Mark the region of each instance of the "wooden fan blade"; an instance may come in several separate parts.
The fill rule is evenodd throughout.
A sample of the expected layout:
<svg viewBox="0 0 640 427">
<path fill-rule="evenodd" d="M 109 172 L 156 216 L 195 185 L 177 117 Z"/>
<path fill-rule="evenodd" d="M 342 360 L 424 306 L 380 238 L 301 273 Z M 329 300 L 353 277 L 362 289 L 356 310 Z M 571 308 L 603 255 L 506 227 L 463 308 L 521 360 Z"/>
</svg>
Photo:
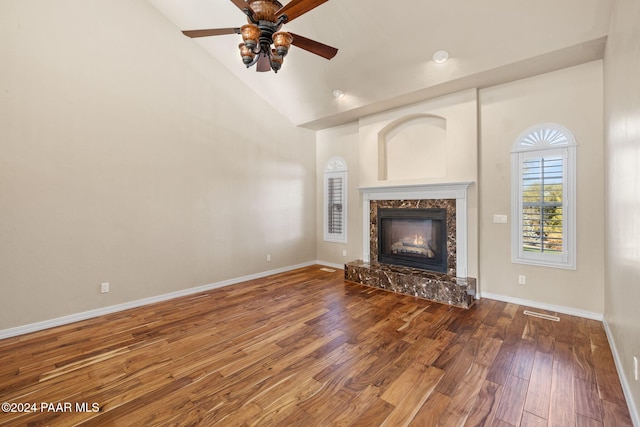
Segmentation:
<svg viewBox="0 0 640 427">
<path fill-rule="evenodd" d="M 271 70 L 271 67 L 269 59 L 267 55 L 261 52 L 258 60 L 256 64 L 256 68 L 257 72 L 267 72 Z"/>
<path fill-rule="evenodd" d="M 243 0 L 231 0 L 239 9 L 244 11 L 244 9 L 250 9 L 249 3 L 247 1 Z"/>
<path fill-rule="evenodd" d="M 193 30 L 181 31 L 186 36 L 193 38 L 212 36 L 220 35 L 233 34 L 239 34 L 239 28 L 225 28 L 221 29 L 213 29 Z"/>
<path fill-rule="evenodd" d="M 292 44 L 295 46 L 325 58 L 327 59 L 331 59 L 338 53 L 338 49 L 321 43 L 304 37 L 293 33 L 289 33 L 293 36 Z"/>
<path fill-rule="evenodd" d="M 287 18 L 287 23 L 298 17 L 311 10 L 324 3 L 329 0 L 293 0 L 276 12 L 276 17 L 286 14 L 288 19 Z"/>
</svg>

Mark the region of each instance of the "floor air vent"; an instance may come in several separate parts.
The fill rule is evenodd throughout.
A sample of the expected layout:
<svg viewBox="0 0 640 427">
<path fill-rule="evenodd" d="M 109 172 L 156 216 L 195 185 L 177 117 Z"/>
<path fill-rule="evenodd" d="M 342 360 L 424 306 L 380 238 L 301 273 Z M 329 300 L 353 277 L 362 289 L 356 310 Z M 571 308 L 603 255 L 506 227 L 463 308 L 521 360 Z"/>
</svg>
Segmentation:
<svg viewBox="0 0 640 427">
<path fill-rule="evenodd" d="M 333 269 L 324 267 L 319 269 L 322 271 L 329 272 L 334 272 L 337 270 Z"/>
<path fill-rule="evenodd" d="M 536 317 L 548 320 L 550 320 L 558 322 L 560 321 L 560 317 L 545 314 L 526 310 L 525 309 L 524 314 L 529 316 Z"/>
</svg>

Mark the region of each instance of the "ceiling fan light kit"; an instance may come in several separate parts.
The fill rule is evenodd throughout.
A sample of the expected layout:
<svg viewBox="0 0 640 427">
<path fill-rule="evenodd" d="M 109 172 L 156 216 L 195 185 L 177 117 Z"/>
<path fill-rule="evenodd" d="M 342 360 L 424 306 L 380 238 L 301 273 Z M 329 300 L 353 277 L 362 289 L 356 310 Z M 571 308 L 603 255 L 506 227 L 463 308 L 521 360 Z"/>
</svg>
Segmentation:
<svg viewBox="0 0 640 427">
<path fill-rule="evenodd" d="M 313 9 L 328 0 L 292 0 L 285 7 L 278 0 L 230 0 L 247 15 L 248 24 L 238 28 L 232 28 L 182 31 L 184 35 L 193 38 L 227 34 L 241 34 L 243 42 L 238 45 L 242 60 L 247 68 L 255 65 L 258 72 L 273 70 L 276 74 L 283 64 L 284 58 L 288 53 L 291 45 L 295 46 L 328 59 L 333 58 L 337 53 L 338 49 L 295 34 L 280 30 L 283 24 L 292 20 Z"/>
<path fill-rule="evenodd" d="M 242 36 L 244 43 L 246 47 L 252 50 L 257 47 L 259 38 L 260 38 L 261 32 L 258 26 L 254 24 L 244 24 L 240 29 L 240 33 Z"/>
<path fill-rule="evenodd" d="M 278 55 L 283 57 L 287 54 L 293 40 L 293 36 L 286 32 L 282 31 L 273 34 L 273 42 L 275 50 Z"/>
</svg>

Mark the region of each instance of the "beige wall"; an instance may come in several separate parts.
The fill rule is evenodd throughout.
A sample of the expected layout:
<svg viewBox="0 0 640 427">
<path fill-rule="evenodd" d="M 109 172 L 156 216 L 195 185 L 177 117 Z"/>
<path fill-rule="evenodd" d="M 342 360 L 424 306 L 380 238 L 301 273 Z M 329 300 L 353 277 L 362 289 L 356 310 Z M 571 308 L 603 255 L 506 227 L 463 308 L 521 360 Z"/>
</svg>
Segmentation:
<svg viewBox="0 0 640 427">
<path fill-rule="evenodd" d="M 192 42 L 178 34 L 176 28 L 145 2 L 113 0 L 43 2 L 35 0 L 2 0 L 0 8 L 0 330 L 317 259 L 338 264 L 361 257 L 361 207 L 358 186 L 379 184 L 368 169 L 361 171 L 360 136 L 358 123 L 317 132 L 317 152 L 313 133 L 292 126 Z M 614 7 L 605 63 L 607 196 L 604 200 L 602 161 L 602 64 L 597 62 L 480 91 L 480 128 L 479 163 L 471 162 L 463 179 L 473 179 L 480 164 L 480 281 L 481 291 L 605 314 L 623 370 L 623 380 L 632 383 L 631 360 L 640 353 L 640 317 L 633 303 L 640 299 L 637 227 L 640 208 L 639 88 L 640 60 L 638 53 L 640 6 L 631 0 L 617 0 Z M 519 132 L 532 124 L 547 121 L 563 124 L 574 132 L 578 141 L 578 271 L 511 265 L 509 225 L 492 224 L 493 213 L 510 214 L 510 148 Z M 321 170 L 327 159 L 338 154 L 349 163 L 349 242 L 345 245 L 322 242 Z M 604 252 L 603 207 L 607 203 L 607 248 Z M 110 294 L 98 294 L 100 282 L 111 282 Z M 517 285 L 517 274 L 527 275 L 527 286 Z M 636 408 L 640 398 L 637 386 L 631 389 Z M 606 279 L 601 255 L 606 254 Z"/>
<path fill-rule="evenodd" d="M 606 260 L 607 264 L 605 292 L 605 319 L 613 340 L 613 346 L 620 365 L 622 379 L 628 386 L 630 405 L 634 409 L 636 425 L 640 425 L 640 383 L 633 381 L 633 356 L 640 358 L 640 313 L 637 304 L 640 299 L 640 79 L 640 4 L 634 0 L 616 0 L 614 4 L 605 59 L 605 103 L 607 194 Z"/>
<path fill-rule="evenodd" d="M 364 187 L 375 186 L 440 183 L 447 182 L 477 181 L 477 97 L 476 90 L 472 89 L 454 94 L 365 117 L 359 120 L 359 145 L 361 165 L 360 170 L 360 185 Z M 419 170 L 407 174 L 416 177 L 411 179 L 379 180 L 379 142 L 380 134 L 392 124 L 417 115 L 430 115 L 446 119 L 446 153 L 443 157 L 446 164 L 442 176 L 421 178 L 422 174 Z M 412 162 L 411 167 L 416 168 L 425 167 L 424 163 L 416 165 Z"/>
<path fill-rule="evenodd" d="M 477 91 L 472 89 L 387 111 L 360 119 L 359 127 L 360 187 L 380 186 L 393 186 L 461 182 L 476 182 L 478 178 L 477 123 Z M 444 147 L 446 152 L 442 157 L 446 164 L 443 168 L 444 174 L 435 177 L 424 174 L 418 169 L 428 167 L 428 162 L 406 162 L 416 171 L 408 171 L 408 175 L 416 177 L 412 179 L 395 179 L 379 180 L 379 152 L 380 135 L 395 123 L 401 123 L 405 119 L 422 115 L 435 116 L 446 120 L 446 143 Z M 468 188 L 467 205 L 468 228 L 467 271 L 469 277 L 478 278 L 478 186 L 474 184 Z"/>
<path fill-rule="evenodd" d="M 372 186 L 454 181 L 476 181 L 476 168 L 480 167 L 479 184 L 470 191 L 469 209 L 470 221 L 469 276 L 478 278 L 481 292 L 490 296 L 536 302 L 542 304 L 561 307 L 590 316 L 600 316 L 604 311 L 604 194 L 602 60 L 535 77 L 481 90 L 477 108 L 475 92 L 469 91 L 367 117 L 354 124 L 318 132 L 318 191 L 321 191 L 321 168 L 326 160 L 335 155 L 349 156 L 348 163 L 353 164 L 352 156 L 359 158 L 359 182 L 353 182 L 354 173 L 350 170 L 350 188 Z M 511 262 L 511 224 L 493 224 L 493 214 L 511 215 L 511 148 L 519 134 L 533 124 L 555 122 L 570 129 L 578 140 L 577 270 L 570 270 L 515 264 Z M 447 164 L 447 178 L 434 180 L 378 181 L 378 132 L 400 118 L 425 113 L 447 118 L 447 132 L 453 161 Z M 339 263 L 340 245 L 318 243 L 318 259 Z M 361 206 L 356 212 L 350 207 L 350 224 L 357 219 L 358 229 L 362 229 Z M 518 285 L 518 275 L 525 275 L 527 285 Z M 358 231 L 350 225 L 350 244 Z M 358 153 L 352 148 L 357 137 L 360 143 Z M 479 200 L 479 228 L 475 222 Z M 481 142 L 475 144 L 479 127 Z M 479 229 L 479 250 L 476 242 Z M 318 236 L 323 231 L 319 223 Z"/>
<path fill-rule="evenodd" d="M 427 184 L 447 182 L 477 181 L 477 98 L 475 89 L 365 117 L 358 122 L 317 132 L 318 210 L 319 222 L 317 226 L 318 246 L 318 260 L 338 264 L 363 258 L 363 228 L 362 197 L 358 187 Z M 394 123 L 402 123 L 405 118 L 422 117 L 426 115 L 445 118 L 447 123 L 446 159 L 445 176 L 409 179 L 378 180 L 378 154 L 380 133 Z M 327 160 L 335 156 L 343 157 L 347 161 L 349 170 L 348 177 L 349 182 L 348 245 L 322 241 L 322 171 Z M 477 193 L 477 186 L 471 185 L 468 194 L 468 276 L 477 277 L 478 268 Z M 414 163 L 414 176 L 418 177 L 424 164 Z M 347 257 L 342 257 L 342 250 L 347 250 Z"/>
<path fill-rule="evenodd" d="M 4 0 L 0 3 L 0 258 L 0 330 L 315 260 L 316 192 L 315 136 L 311 131 L 295 128 L 164 18 L 146 2 L 123 0 L 66 1 Z M 100 282 L 110 282 L 111 293 L 100 295 Z M 272 262 L 266 263 L 266 253 L 272 254 Z"/>
<path fill-rule="evenodd" d="M 317 143 L 316 166 L 318 176 L 316 189 L 317 193 L 317 259 L 327 263 L 338 265 L 361 258 L 362 254 L 362 237 L 361 212 L 362 206 L 359 185 L 358 129 L 357 123 L 350 124 L 319 131 L 316 136 Z M 323 209 L 323 174 L 327 161 L 334 157 L 340 157 L 347 163 L 348 201 L 347 210 L 348 214 L 347 233 L 347 243 L 324 242 L 323 227 L 324 214 Z M 345 257 L 343 251 L 348 251 Z"/>
<path fill-rule="evenodd" d="M 604 312 L 604 200 L 602 94 L 602 60 L 559 71 L 481 90 L 480 98 L 480 284 L 481 292 L 532 301 L 600 314 Z M 577 139 L 577 270 L 570 270 L 511 263 L 511 150 L 518 135 L 532 125 L 549 122 L 556 123 L 569 129 Z M 509 214 L 509 224 L 493 224 L 493 214 Z M 518 275 L 526 275 L 526 285 L 518 285 Z"/>
</svg>

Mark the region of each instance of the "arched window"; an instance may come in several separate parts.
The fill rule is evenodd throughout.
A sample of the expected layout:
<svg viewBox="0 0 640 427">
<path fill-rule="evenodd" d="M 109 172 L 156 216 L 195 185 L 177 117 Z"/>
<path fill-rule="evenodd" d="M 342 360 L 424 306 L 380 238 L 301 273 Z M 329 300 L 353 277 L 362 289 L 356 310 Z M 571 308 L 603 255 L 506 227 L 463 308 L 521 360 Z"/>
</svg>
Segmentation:
<svg viewBox="0 0 640 427">
<path fill-rule="evenodd" d="M 347 167 L 346 162 L 341 158 L 335 157 L 326 162 L 324 173 L 324 240 L 332 242 L 347 243 Z"/>
<path fill-rule="evenodd" d="M 575 221 L 576 193 L 575 173 L 576 169 L 576 140 L 569 130 L 556 124 L 540 124 L 528 129 L 520 135 L 513 146 L 512 157 L 512 262 L 572 269 L 576 269 L 576 225 Z"/>
</svg>

